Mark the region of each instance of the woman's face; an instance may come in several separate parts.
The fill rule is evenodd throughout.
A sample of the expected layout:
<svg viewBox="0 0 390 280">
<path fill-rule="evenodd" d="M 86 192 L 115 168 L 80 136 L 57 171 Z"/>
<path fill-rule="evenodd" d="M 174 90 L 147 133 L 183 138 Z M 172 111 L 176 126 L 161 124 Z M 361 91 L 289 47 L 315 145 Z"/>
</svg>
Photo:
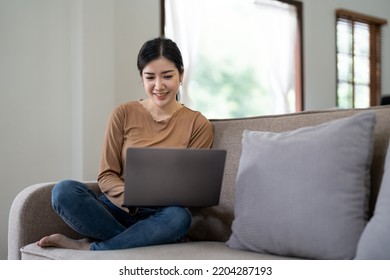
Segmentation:
<svg viewBox="0 0 390 280">
<path fill-rule="evenodd" d="M 144 88 L 148 98 L 152 100 L 157 106 L 163 107 L 172 103 L 176 101 L 176 95 L 179 90 L 181 80 L 183 75 L 181 75 L 173 62 L 162 56 L 157 59 L 152 61 L 146 65 L 142 72 L 142 79 Z"/>
</svg>

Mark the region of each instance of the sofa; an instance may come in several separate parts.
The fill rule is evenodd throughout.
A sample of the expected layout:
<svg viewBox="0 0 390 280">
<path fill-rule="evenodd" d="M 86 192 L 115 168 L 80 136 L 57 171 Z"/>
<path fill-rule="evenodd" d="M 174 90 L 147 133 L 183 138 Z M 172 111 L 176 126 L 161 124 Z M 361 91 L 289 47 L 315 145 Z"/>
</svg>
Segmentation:
<svg viewBox="0 0 390 280">
<path fill-rule="evenodd" d="M 193 220 L 188 236 L 188 242 L 110 251 L 83 251 L 55 248 L 41 248 L 35 244 L 41 237 L 55 233 L 62 233 L 73 238 L 83 238 L 62 221 L 51 208 L 51 191 L 55 182 L 37 184 L 26 187 L 14 199 L 9 216 L 8 259 L 36 260 L 91 259 L 107 259 L 112 260 L 127 259 L 262 259 L 267 260 L 290 259 L 355 259 L 361 236 L 374 215 L 382 181 L 390 132 L 390 106 L 379 106 L 366 109 L 337 109 L 245 118 L 211 120 L 215 134 L 213 149 L 227 149 L 227 157 L 219 206 L 191 210 Z M 341 185 L 327 193 L 322 193 L 322 188 L 334 187 L 333 179 L 348 183 L 345 177 L 326 172 L 338 172 L 338 162 L 346 161 L 351 166 L 363 156 L 364 160 L 352 179 L 368 188 L 363 192 L 354 185 L 346 192 Z M 365 117 L 355 120 L 353 124 L 345 123 L 335 128 L 331 124 L 344 119 L 348 119 L 373 111 L 374 125 Z M 250 159 L 262 163 L 262 168 L 250 173 L 253 166 L 243 167 Z M 345 244 L 349 243 L 348 253 L 332 254 Z M 96 182 L 86 182 L 97 194 L 99 190 Z M 348 142 L 358 138 L 357 145 L 351 151 Z M 337 240 L 331 240 L 319 245 L 324 239 L 340 234 Z M 251 130 L 260 141 L 250 142 Z M 350 200 L 354 200 L 353 208 L 344 209 Z M 351 221 L 338 218 L 352 213 Z M 316 223 L 321 231 L 317 232 L 310 225 Z M 331 182 L 332 186 L 316 184 L 320 181 L 324 183 Z M 297 189 L 290 188 L 299 178 Z M 316 189 L 305 182 L 315 182 Z M 365 142 L 370 136 L 369 129 L 372 129 L 372 139 Z M 277 197 L 270 195 L 278 188 Z M 332 147 L 327 145 L 339 145 L 341 150 Z M 367 127 L 358 127 L 362 123 L 367 123 Z M 259 144 L 259 155 L 254 147 Z M 253 194 L 246 190 L 254 188 Z M 296 212 L 288 210 L 299 207 Z M 330 156 L 339 156 L 336 161 Z M 348 169 L 342 172 L 356 172 Z M 248 133 L 245 141 L 244 130 Z M 379 248 L 384 248 L 383 244 L 378 244 Z M 261 182 L 266 176 L 267 182 Z M 262 188 L 262 193 L 255 192 Z M 354 232 L 348 231 L 352 226 Z M 244 140 L 246 152 L 244 156 Z M 257 224 L 257 217 L 261 223 Z"/>
</svg>

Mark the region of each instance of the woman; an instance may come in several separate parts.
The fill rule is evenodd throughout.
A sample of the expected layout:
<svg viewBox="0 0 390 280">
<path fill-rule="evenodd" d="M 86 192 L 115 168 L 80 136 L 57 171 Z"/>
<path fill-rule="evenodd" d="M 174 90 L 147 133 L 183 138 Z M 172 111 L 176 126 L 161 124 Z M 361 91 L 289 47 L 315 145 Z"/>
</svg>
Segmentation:
<svg viewBox="0 0 390 280">
<path fill-rule="evenodd" d="M 177 97 L 184 75 L 183 63 L 180 51 L 175 43 L 169 39 L 157 38 L 144 43 L 139 53 L 137 64 L 147 98 L 139 101 L 134 101 L 118 106 L 111 114 L 103 143 L 103 148 L 99 170 L 98 181 L 102 193 L 98 198 L 84 183 L 68 180 L 59 182 L 54 188 L 52 194 L 52 203 L 55 210 L 68 225 L 87 238 L 78 240 L 71 239 L 61 234 L 55 234 L 42 238 L 37 244 L 42 247 L 59 247 L 71 249 L 98 250 L 111 250 L 170 243 L 180 241 L 187 233 L 191 223 L 191 215 L 187 209 L 180 207 L 172 207 L 129 209 L 122 207 L 124 191 L 124 171 L 126 151 L 128 147 L 167 147 L 190 148 L 210 148 L 213 141 L 213 132 L 211 124 L 201 113 L 193 111 L 179 103 Z"/>
</svg>

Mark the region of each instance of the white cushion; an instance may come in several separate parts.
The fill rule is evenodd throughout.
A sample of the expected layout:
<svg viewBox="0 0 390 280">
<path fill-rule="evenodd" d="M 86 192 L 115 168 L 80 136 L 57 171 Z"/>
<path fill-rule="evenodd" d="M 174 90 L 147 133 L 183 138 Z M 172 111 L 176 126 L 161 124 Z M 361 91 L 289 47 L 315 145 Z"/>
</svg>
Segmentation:
<svg viewBox="0 0 390 280">
<path fill-rule="evenodd" d="M 232 234 L 227 243 L 232 248 L 249 250 L 264 253 L 313 259 L 353 259 L 358 241 L 367 221 L 370 173 L 373 145 L 373 135 L 375 124 L 375 112 L 368 111 L 346 118 L 336 120 L 318 125 L 281 133 L 254 131 L 243 131 L 242 150 L 238 171 L 235 204 L 235 216 L 232 227 Z"/>
</svg>

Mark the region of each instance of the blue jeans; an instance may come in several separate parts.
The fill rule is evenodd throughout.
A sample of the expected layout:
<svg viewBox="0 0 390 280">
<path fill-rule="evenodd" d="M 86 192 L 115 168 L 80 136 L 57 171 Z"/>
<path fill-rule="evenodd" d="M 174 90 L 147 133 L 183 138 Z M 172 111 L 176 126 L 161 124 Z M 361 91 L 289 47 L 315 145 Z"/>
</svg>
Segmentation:
<svg viewBox="0 0 390 280">
<path fill-rule="evenodd" d="M 90 247 L 91 250 L 107 250 L 131 248 L 145 246 L 172 243 L 176 242 L 183 238 L 188 231 L 191 223 L 191 215 L 187 209 L 179 207 L 139 208 L 137 212 L 133 215 L 126 212 L 116 206 L 103 194 L 98 197 L 93 191 L 84 184 L 80 182 L 68 180 L 64 180 L 56 184 L 52 191 L 52 204 L 54 209 L 66 223 L 76 231 L 85 236 L 95 240 Z"/>
</svg>

